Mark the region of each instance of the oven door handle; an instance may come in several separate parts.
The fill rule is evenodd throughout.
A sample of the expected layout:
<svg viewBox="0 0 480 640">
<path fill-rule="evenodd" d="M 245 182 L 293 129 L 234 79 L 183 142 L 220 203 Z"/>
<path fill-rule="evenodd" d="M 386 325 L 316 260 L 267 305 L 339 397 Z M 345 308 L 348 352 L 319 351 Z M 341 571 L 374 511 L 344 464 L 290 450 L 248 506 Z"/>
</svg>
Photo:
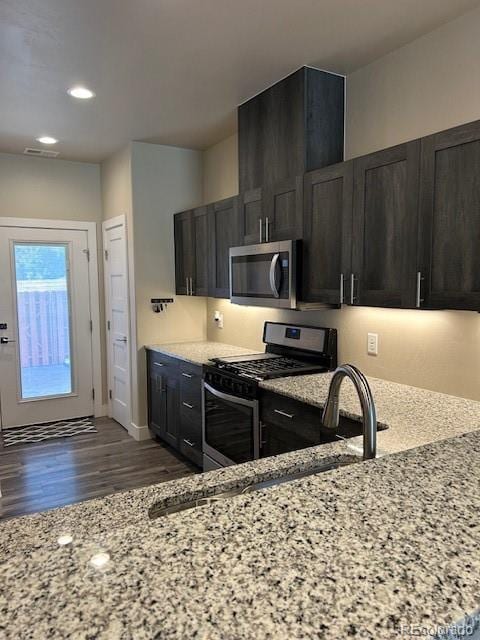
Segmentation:
<svg viewBox="0 0 480 640">
<path fill-rule="evenodd" d="M 269 276 L 271 289 L 275 298 L 279 298 L 280 294 L 277 285 L 277 279 L 276 277 L 278 261 L 279 261 L 280 255 L 279 253 L 275 253 L 272 258 Z"/>
<path fill-rule="evenodd" d="M 249 400 L 239 397 L 230 395 L 215 389 L 205 382 L 203 382 L 203 388 L 213 395 L 221 399 L 232 403 L 250 407 L 256 407 L 258 400 Z"/>
</svg>

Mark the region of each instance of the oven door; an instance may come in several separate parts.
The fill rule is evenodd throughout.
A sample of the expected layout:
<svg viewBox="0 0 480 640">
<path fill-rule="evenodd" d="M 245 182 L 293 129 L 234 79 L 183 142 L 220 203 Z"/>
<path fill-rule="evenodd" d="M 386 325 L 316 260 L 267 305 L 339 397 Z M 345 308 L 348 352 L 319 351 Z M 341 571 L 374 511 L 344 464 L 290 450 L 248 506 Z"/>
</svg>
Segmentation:
<svg viewBox="0 0 480 640">
<path fill-rule="evenodd" d="M 249 400 L 229 395 L 214 388 L 203 381 L 203 452 L 222 466 L 227 466 L 253 460 L 259 458 L 260 437 L 258 400 Z"/>
<path fill-rule="evenodd" d="M 284 308 L 296 308 L 296 283 L 297 241 L 284 241 L 243 247 L 230 248 L 230 301 L 237 304 L 256 305 Z"/>
</svg>

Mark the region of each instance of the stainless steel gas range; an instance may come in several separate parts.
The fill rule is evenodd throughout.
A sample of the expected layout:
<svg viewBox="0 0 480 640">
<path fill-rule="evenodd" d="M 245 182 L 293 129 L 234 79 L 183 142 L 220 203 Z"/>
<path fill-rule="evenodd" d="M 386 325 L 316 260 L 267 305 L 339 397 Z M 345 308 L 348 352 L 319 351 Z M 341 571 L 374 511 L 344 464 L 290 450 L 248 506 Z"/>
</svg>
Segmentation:
<svg viewBox="0 0 480 640">
<path fill-rule="evenodd" d="M 263 341 L 266 345 L 265 352 L 227 358 L 214 358 L 212 366 L 205 366 L 202 397 L 203 411 L 203 463 L 205 471 L 261 458 L 261 427 L 259 419 L 259 382 L 266 379 L 323 372 L 335 369 L 337 362 L 337 333 L 335 329 L 267 322 L 264 326 Z"/>
</svg>

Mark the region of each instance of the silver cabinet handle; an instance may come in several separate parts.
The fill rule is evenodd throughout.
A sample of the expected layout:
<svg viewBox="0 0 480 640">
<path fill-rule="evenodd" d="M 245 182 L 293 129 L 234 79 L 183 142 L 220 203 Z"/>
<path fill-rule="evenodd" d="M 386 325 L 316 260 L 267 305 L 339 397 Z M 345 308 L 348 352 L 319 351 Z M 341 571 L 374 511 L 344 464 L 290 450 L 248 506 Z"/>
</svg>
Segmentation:
<svg viewBox="0 0 480 640">
<path fill-rule="evenodd" d="M 425 299 L 421 297 L 421 284 L 424 279 L 421 272 L 419 271 L 417 272 L 416 293 L 416 308 L 420 308 L 421 304 L 424 300 Z"/>
<path fill-rule="evenodd" d="M 193 375 L 183 372 L 182 371 L 182 376 L 190 379 L 193 378 Z"/>
<path fill-rule="evenodd" d="M 270 218 L 266 217 L 265 222 L 265 229 L 266 241 L 268 244 L 269 240 L 269 219 Z"/>
<path fill-rule="evenodd" d="M 270 285 L 272 291 L 275 298 L 279 298 L 280 294 L 276 282 L 276 267 L 281 254 L 275 253 L 272 258 L 269 275 Z"/>
<path fill-rule="evenodd" d="M 190 278 L 186 277 L 186 295 L 189 295 L 189 279 Z"/>
<path fill-rule="evenodd" d="M 186 444 L 190 447 L 194 447 L 196 445 L 188 439 L 185 439 L 184 437 L 183 442 Z"/>
<path fill-rule="evenodd" d="M 1 337 L 0 338 L 0 344 L 4 344 L 15 343 L 16 341 L 17 340 L 13 339 L 7 337 L 3 336 Z"/>
<path fill-rule="evenodd" d="M 294 418 L 294 414 L 290 414 L 283 411 L 282 410 L 274 409 L 274 411 L 275 413 L 280 415 L 289 419 L 293 419 Z"/>
<path fill-rule="evenodd" d="M 350 304 L 354 304 L 356 298 L 354 294 L 355 285 L 355 281 L 356 279 L 354 274 L 352 273 L 350 277 Z"/>
<path fill-rule="evenodd" d="M 189 409 L 193 409 L 194 407 L 194 406 L 186 402 L 182 402 L 182 405 Z"/>
<path fill-rule="evenodd" d="M 164 367 L 164 364 L 156 362 L 153 362 L 153 365 L 159 367 Z"/>
<path fill-rule="evenodd" d="M 192 296 L 194 295 L 193 288 L 193 279 L 194 278 L 190 277 L 190 295 Z"/>
<path fill-rule="evenodd" d="M 339 298 L 340 304 L 343 304 L 344 302 L 344 275 L 342 272 L 340 275 Z"/>
<path fill-rule="evenodd" d="M 262 243 L 262 231 L 263 221 L 261 217 L 259 220 L 259 242 Z"/>
</svg>

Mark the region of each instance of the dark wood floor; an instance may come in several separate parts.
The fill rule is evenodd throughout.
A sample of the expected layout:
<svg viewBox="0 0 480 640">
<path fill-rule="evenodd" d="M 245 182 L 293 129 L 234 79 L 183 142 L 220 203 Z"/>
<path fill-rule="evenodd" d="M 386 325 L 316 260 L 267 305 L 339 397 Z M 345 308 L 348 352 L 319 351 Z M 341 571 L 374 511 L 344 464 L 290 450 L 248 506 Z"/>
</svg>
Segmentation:
<svg viewBox="0 0 480 640">
<path fill-rule="evenodd" d="M 118 491 L 141 487 L 190 475 L 199 471 L 167 446 L 151 440 L 137 442 L 130 437 L 123 427 L 109 418 L 96 419 L 98 432 L 61 439 L 4 448 L 0 437 L 0 484 L 2 495 L 0 499 L 0 519 L 44 510 L 110 494 Z"/>
</svg>

